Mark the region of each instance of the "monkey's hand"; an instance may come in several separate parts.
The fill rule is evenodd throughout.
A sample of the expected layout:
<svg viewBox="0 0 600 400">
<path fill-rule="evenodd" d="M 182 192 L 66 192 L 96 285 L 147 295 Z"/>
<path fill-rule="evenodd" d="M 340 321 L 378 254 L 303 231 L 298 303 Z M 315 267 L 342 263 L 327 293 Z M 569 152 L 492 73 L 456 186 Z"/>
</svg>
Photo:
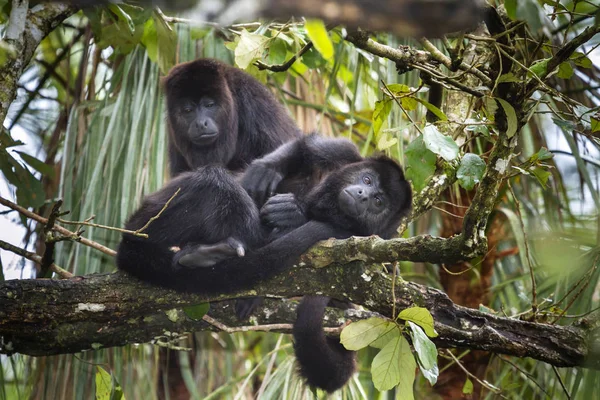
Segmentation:
<svg viewBox="0 0 600 400">
<path fill-rule="evenodd" d="M 279 172 L 276 168 L 263 162 L 259 162 L 255 161 L 247 168 L 241 180 L 241 184 L 255 202 L 259 208 L 265 203 L 267 199 L 275 194 L 278 185 L 283 179 L 283 174 Z"/>
<path fill-rule="evenodd" d="M 201 244 L 185 248 L 179 251 L 175 256 L 175 260 L 180 265 L 187 268 L 210 267 L 226 259 L 237 256 L 242 258 L 245 254 L 245 248 L 243 243 L 233 237 L 229 237 L 223 241 L 208 245 Z"/>
<path fill-rule="evenodd" d="M 260 212 L 261 222 L 269 227 L 273 229 L 282 230 L 292 229 L 304 225 L 307 221 L 305 213 L 301 205 L 293 194 L 289 193 L 284 194 L 278 194 L 268 199 L 265 205 L 261 208 Z"/>
</svg>

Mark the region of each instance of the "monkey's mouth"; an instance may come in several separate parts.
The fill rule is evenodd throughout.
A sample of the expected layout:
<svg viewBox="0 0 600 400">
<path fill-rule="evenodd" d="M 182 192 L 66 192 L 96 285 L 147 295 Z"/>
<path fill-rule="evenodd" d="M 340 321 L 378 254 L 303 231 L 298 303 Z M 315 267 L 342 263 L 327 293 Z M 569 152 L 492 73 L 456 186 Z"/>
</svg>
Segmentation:
<svg viewBox="0 0 600 400">
<path fill-rule="evenodd" d="M 338 197 L 339 206 L 344 213 L 352 217 L 359 217 L 364 213 L 365 209 L 360 202 L 357 201 L 350 193 L 345 190 L 342 190 Z"/>
<path fill-rule="evenodd" d="M 214 132 L 210 132 L 202 133 L 193 137 L 192 140 L 194 144 L 203 145 L 211 144 L 213 142 L 217 139 L 219 133 L 220 132 L 216 131 Z"/>
</svg>

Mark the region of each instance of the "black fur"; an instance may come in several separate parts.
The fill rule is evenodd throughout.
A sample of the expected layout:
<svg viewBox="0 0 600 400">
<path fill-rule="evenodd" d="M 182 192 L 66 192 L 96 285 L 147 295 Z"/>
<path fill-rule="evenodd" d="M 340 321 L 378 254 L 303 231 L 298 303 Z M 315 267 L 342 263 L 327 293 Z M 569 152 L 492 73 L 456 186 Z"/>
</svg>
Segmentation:
<svg viewBox="0 0 600 400">
<path fill-rule="evenodd" d="M 294 346 L 301 376 L 305 378 L 309 385 L 320 388 L 330 393 L 342 388 L 351 377 L 356 367 L 355 352 L 346 350 L 337 337 L 327 337 L 323 330 L 323 320 L 325 309 L 330 299 L 323 296 L 305 296 L 297 309 L 297 318 L 293 328 Z"/>
<path fill-rule="evenodd" d="M 286 144 L 268 156 L 252 163 L 241 180 L 250 187 L 259 188 L 251 192 L 258 203 L 272 192 L 290 190 L 293 194 L 270 197 L 260 214 L 256 204 L 239 183 L 222 167 L 209 166 L 181 174 L 159 191 L 147 197 L 141 207 L 126 224 L 127 229 L 136 230 L 145 225 L 149 219 L 158 214 L 177 189 L 181 189 L 161 215 L 143 231 L 149 235 L 147 239 L 124 233 L 117 255 L 117 267 L 142 279 L 158 285 L 184 291 L 208 294 L 221 294 L 249 288 L 291 267 L 302 254 L 317 242 L 331 237 L 346 238 L 352 235 L 379 235 L 387 239 L 394 234 L 402 217 L 410 209 L 411 191 L 398 164 L 385 157 L 364 160 L 350 142 L 311 135 Z M 298 319 L 294 329 L 301 337 L 297 352 L 301 372 L 309 384 L 331 391 L 343 386 L 354 370 L 353 355 L 345 353 L 338 341 L 323 337 L 322 317 L 327 299 L 306 300 L 298 311 Z M 249 252 L 243 257 L 226 258 L 209 267 L 203 261 L 207 244 L 225 245 L 229 244 L 237 249 L 240 245 Z M 246 315 L 253 309 L 251 304 L 247 307 L 239 306 L 238 314 Z M 264 176 L 277 181 L 274 185 Z M 329 346 L 330 350 L 324 351 L 322 346 Z"/>
<path fill-rule="evenodd" d="M 266 87 L 249 75 L 239 69 L 211 59 L 199 59 L 175 66 L 163 81 L 167 102 L 169 139 L 169 161 L 172 176 L 209 164 L 222 165 L 233 171 L 242 170 L 252 161 L 274 150 L 284 142 L 300 137 L 301 133 L 288 113 L 276 100 Z M 210 124 L 209 132 L 202 132 Z M 206 113 L 207 107 L 211 107 L 210 113 Z"/>
</svg>

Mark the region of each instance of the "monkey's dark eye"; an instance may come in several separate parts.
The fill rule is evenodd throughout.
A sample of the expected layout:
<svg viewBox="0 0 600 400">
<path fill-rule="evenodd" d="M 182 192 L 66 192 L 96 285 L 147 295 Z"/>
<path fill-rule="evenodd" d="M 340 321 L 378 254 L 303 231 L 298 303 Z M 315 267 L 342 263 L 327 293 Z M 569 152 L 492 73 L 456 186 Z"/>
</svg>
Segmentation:
<svg viewBox="0 0 600 400">
<path fill-rule="evenodd" d="M 370 186 L 372 182 L 371 178 L 368 176 L 364 176 L 363 179 L 363 181 L 365 184 Z"/>
<path fill-rule="evenodd" d="M 214 105 L 214 103 L 210 102 L 212 103 L 208 103 L 204 106 L 207 108 L 212 108 Z"/>
<path fill-rule="evenodd" d="M 190 106 L 186 106 L 183 108 L 183 112 L 188 113 L 192 112 L 193 110 L 194 109 Z"/>
<path fill-rule="evenodd" d="M 383 203 L 382 199 L 379 197 L 375 197 L 375 203 L 377 207 L 381 207 Z"/>
</svg>

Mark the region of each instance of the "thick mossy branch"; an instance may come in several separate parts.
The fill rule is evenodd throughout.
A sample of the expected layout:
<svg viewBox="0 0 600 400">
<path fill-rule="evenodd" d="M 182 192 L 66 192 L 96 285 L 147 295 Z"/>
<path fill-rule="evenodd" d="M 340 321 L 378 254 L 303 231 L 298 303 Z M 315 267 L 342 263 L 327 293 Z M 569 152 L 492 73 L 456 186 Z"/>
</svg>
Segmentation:
<svg viewBox="0 0 600 400">
<path fill-rule="evenodd" d="M 214 328 L 201 321 L 192 321 L 181 311 L 182 307 L 209 301 L 224 300 L 227 296 L 206 297 L 179 293 L 145 284 L 120 273 L 84 276 L 63 280 L 13 280 L 0 284 L 0 353 L 10 354 L 15 352 L 33 355 L 45 355 L 69 353 L 128 344 L 167 340 L 185 332 Z M 456 305 L 441 291 L 398 279 L 395 286 L 397 311 L 415 305 L 426 307 L 432 313 L 439 337 L 434 340 L 440 347 L 458 347 L 484 350 L 521 357 L 531 357 L 560 367 L 585 365 L 600 370 L 600 357 L 591 350 L 594 346 L 588 346 L 588 340 L 594 333 L 591 325 L 566 327 L 521 321 L 516 319 L 498 317 Z M 298 267 L 258 286 L 255 290 L 228 295 L 234 297 L 258 294 L 276 298 L 319 293 L 347 299 L 388 317 L 392 313 L 391 278 L 387 274 L 365 268 L 363 263 L 355 262 L 348 265 L 317 269 Z M 274 300 L 267 303 L 257 314 L 255 324 L 293 323 L 295 317 L 294 306 L 291 302 Z M 235 320 L 231 304 L 226 302 L 214 306 L 210 316 L 229 326 L 248 325 Z M 332 312 L 328 320 L 330 325 L 337 326 L 345 320 L 341 311 Z M 371 315 L 350 310 L 345 317 L 355 320 Z"/>
<path fill-rule="evenodd" d="M 471 249 L 466 247 L 461 235 L 450 238 L 443 238 L 426 235 L 421 235 L 405 239 L 384 240 L 376 236 L 366 237 L 354 237 L 343 240 L 331 239 L 321 242 L 302 256 L 300 261 L 308 266 L 321 267 L 336 263 L 347 263 L 353 261 L 362 261 L 371 263 L 384 262 L 390 262 L 401 260 L 416 262 L 445 263 L 451 263 L 466 259 Z"/>
</svg>

